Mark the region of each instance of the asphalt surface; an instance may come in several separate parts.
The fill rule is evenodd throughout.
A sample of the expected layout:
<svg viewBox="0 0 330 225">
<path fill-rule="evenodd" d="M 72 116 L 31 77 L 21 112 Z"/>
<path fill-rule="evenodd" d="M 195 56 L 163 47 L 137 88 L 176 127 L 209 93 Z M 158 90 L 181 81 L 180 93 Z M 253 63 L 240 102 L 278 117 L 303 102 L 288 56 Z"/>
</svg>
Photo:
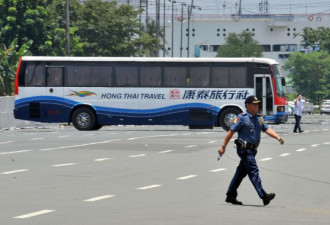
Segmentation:
<svg viewBox="0 0 330 225">
<path fill-rule="evenodd" d="M 9 130 L 0 132 L 0 224 L 7 225 L 17 224 L 32 225 L 90 225 L 121 224 L 126 225 L 191 224 L 271 224 L 307 224 L 330 224 L 330 176 L 329 171 L 330 147 L 330 116 L 307 116 L 302 118 L 304 132 L 300 134 L 292 134 L 293 124 L 292 118 L 287 124 L 271 125 L 286 142 L 283 147 L 277 141 L 264 134 L 258 152 L 257 159 L 264 188 L 268 192 L 275 192 L 277 197 L 265 208 L 247 177 L 239 188 L 238 200 L 243 202 L 243 206 L 232 205 L 225 202 L 225 194 L 239 160 L 232 143 L 228 145 L 226 154 L 217 162 L 217 150 L 227 133 L 220 128 L 209 130 L 191 130 L 182 126 L 124 126 L 105 127 L 98 131 L 88 132 L 80 132 L 71 127 Z"/>
</svg>

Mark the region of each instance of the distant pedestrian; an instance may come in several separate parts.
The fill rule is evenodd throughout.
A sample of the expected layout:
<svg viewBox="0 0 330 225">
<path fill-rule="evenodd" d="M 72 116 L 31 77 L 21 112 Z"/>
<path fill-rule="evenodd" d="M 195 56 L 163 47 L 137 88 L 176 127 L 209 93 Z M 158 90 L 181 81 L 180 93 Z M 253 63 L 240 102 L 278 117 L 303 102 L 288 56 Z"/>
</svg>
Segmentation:
<svg viewBox="0 0 330 225">
<path fill-rule="evenodd" d="M 255 158 L 260 141 L 261 136 L 260 135 L 261 131 L 265 132 L 269 136 L 278 140 L 283 146 L 284 141 L 274 130 L 264 123 L 262 116 L 257 114 L 259 107 L 260 100 L 254 96 L 249 96 L 245 101 L 245 106 L 247 111 L 239 115 L 235 118 L 234 123 L 231 127 L 226 136 L 222 146 L 219 148 L 218 152 L 220 156 L 224 154 L 227 145 L 235 132 L 238 132 L 238 137 L 235 141 L 237 148 L 237 153 L 241 160 L 238 166 L 235 174 L 226 193 L 227 197 L 225 201 L 233 204 L 242 205 L 242 203 L 236 199 L 238 194 L 237 190 L 245 176 L 248 175 L 251 182 L 262 200 L 264 205 L 268 205 L 271 200 L 275 198 L 275 193 L 266 193 L 262 186 L 260 177 L 259 176 L 259 170 Z"/>
<path fill-rule="evenodd" d="M 296 99 L 294 101 L 294 107 L 293 112 L 295 119 L 295 124 L 293 132 L 296 133 L 301 133 L 304 131 L 301 128 L 300 123 L 302 115 L 304 104 L 306 100 L 303 96 L 298 94 Z"/>
</svg>

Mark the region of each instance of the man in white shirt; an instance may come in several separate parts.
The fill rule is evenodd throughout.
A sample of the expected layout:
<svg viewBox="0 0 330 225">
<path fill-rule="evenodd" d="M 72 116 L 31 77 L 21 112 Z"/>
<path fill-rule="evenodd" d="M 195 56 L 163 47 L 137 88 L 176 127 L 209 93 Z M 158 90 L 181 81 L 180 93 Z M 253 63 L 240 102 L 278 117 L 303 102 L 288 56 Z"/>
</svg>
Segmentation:
<svg viewBox="0 0 330 225">
<path fill-rule="evenodd" d="M 299 133 L 303 132 L 302 128 L 301 130 L 300 121 L 302 116 L 303 108 L 304 104 L 306 99 L 301 95 L 297 95 L 297 97 L 294 101 L 294 109 L 293 111 L 295 119 L 295 124 L 293 132 L 296 133 L 298 133 L 299 130 Z"/>
</svg>

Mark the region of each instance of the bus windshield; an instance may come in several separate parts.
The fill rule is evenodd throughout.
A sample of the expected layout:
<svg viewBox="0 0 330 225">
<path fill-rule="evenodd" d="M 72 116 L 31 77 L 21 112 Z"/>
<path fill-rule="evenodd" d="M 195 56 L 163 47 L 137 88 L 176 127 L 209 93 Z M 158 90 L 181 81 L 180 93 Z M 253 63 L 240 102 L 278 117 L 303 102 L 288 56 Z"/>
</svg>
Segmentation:
<svg viewBox="0 0 330 225">
<path fill-rule="evenodd" d="M 273 73 L 275 81 L 276 88 L 276 92 L 279 97 L 284 97 L 286 94 L 284 87 L 282 84 L 282 77 L 280 75 L 277 65 L 273 65 Z"/>
</svg>

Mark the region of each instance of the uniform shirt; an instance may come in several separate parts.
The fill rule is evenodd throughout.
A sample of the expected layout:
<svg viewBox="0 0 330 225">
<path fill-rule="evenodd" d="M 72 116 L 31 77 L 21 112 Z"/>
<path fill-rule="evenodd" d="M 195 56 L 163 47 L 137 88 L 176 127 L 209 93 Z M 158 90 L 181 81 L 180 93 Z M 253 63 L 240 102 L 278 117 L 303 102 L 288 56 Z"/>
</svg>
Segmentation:
<svg viewBox="0 0 330 225">
<path fill-rule="evenodd" d="M 299 116 L 302 116 L 303 108 L 305 101 L 304 99 L 300 99 L 302 100 L 298 100 L 295 104 L 293 112 L 293 114 L 295 114 Z"/>
<path fill-rule="evenodd" d="M 230 129 L 236 132 L 238 132 L 238 138 L 243 140 L 250 144 L 259 145 L 260 141 L 260 135 L 261 131 L 265 132 L 269 127 L 268 125 L 264 123 L 262 119 L 260 117 L 262 116 L 257 115 L 253 117 L 247 110 L 246 112 L 238 115 L 235 119 L 233 124 Z"/>
</svg>

